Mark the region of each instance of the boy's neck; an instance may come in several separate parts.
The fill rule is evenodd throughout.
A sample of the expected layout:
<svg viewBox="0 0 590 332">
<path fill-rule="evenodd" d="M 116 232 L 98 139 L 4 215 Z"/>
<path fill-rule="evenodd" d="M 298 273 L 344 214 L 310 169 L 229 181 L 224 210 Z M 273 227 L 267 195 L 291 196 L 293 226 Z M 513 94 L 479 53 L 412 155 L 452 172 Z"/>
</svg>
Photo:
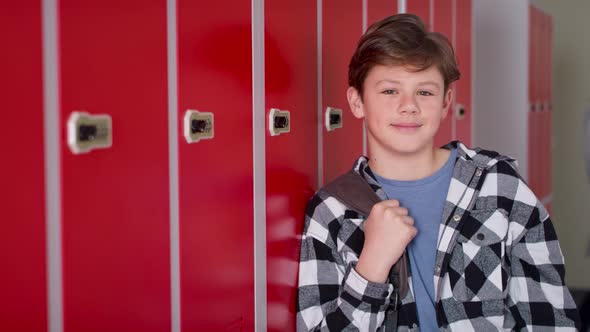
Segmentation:
<svg viewBox="0 0 590 332">
<path fill-rule="evenodd" d="M 418 180 L 432 175 L 444 165 L 450 156 L 450 150 L 435 148 L 431 148 L 417 154 L 399 154 L 385 153 L 372 155 L 369 159 L 369 165 L 374 172 L 380 176 L 388 179 L 406 181 Z"/>
</svg>

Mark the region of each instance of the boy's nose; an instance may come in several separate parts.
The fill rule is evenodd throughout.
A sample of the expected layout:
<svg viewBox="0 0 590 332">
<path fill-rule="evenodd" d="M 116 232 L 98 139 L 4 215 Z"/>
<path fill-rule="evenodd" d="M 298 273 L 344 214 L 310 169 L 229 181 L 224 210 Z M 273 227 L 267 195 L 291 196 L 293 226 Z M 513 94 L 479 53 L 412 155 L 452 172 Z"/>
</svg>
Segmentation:
<svg viewBox="0 0 590 332">
<path fill-rule="evenodd" d="M 419 112 L 419 109 L 415 101 L 412 97 L 409 96 L 402 99 L 399 109 L 400 113 L 415 113 Z"/>
</svg>

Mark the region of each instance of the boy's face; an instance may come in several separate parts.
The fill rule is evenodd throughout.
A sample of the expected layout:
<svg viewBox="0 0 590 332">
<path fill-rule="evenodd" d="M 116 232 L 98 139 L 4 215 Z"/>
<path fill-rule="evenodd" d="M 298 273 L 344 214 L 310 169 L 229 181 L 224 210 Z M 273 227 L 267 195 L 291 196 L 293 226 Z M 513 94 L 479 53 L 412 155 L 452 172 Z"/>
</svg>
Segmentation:
<svg viewBox="0 0 590 332">
<path fill-rule="evenodd" d="M 417 72 L 409 71 L 407 66 L 389 66 L 377 65 L 370 70 L 364 82 L 364 95 L 362 99 L 358 92 L 355 88 L 350 87 L 348 91 L 348 99 L 353 114 L 358 118 L 364 118 L 367 129 L 369 147 L 373 156 L 391 153 L 409 155 L 428 151 L 433 148 L 433 140 L 441 122 L 447 115 L 452 99 L 452 90 L 444 91 L 444 81 L 442 75 L 436 67 L 431 67 L 423 71 Z"/>
</svg>

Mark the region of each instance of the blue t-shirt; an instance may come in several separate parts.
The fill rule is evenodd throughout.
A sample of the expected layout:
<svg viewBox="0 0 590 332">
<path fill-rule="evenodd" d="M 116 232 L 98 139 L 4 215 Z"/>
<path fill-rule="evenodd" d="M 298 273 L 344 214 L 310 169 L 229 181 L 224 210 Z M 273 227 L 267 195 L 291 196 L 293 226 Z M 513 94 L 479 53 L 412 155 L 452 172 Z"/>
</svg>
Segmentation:
<svg viewBox="0 0 590 332">
<path fill-rule="evenodd" d="M 417 308 L 417 313 L 421 331 L 438 331 L 438 327 L 434 303 L 434 271 L 439 228 L 441 221 L 444 205 L 450 184 L 457 154 L 457 150 L 452 148 L 450 157 L 444 165 L 432 175 L 422 179 L 410 181 L 402 181 L 387 179 L 375 174 L 377 180 L 384 190 L 389 199 L 397 199 L 401 206 L 408 209 L 410 217 L 414 218 L 415 226 L 418 231 L 417 235 L 410 243 L 407 248 L 409 256 L 412 285 Z"/>
</svg>

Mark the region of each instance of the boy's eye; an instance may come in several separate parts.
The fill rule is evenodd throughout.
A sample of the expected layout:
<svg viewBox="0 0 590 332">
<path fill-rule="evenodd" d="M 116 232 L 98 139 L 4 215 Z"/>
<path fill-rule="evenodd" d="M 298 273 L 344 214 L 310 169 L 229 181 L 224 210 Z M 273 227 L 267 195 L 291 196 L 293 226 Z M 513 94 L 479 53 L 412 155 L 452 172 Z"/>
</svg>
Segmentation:
<svg viewBox="0 0 590 332">
<path fill-rule="evenodd" d="M 396 91 L 392 89 L 387 89 L 382 92 L 384 94 L 391 95 L 396 93 Z"/>
<path fill-rule="evenodd" d="M 423 96 L 433 96 L 434 94 L 428 91 L 421 90 L 423 91 L 419 91 L 418 94 L 418 95 Z"/>
</svg>

